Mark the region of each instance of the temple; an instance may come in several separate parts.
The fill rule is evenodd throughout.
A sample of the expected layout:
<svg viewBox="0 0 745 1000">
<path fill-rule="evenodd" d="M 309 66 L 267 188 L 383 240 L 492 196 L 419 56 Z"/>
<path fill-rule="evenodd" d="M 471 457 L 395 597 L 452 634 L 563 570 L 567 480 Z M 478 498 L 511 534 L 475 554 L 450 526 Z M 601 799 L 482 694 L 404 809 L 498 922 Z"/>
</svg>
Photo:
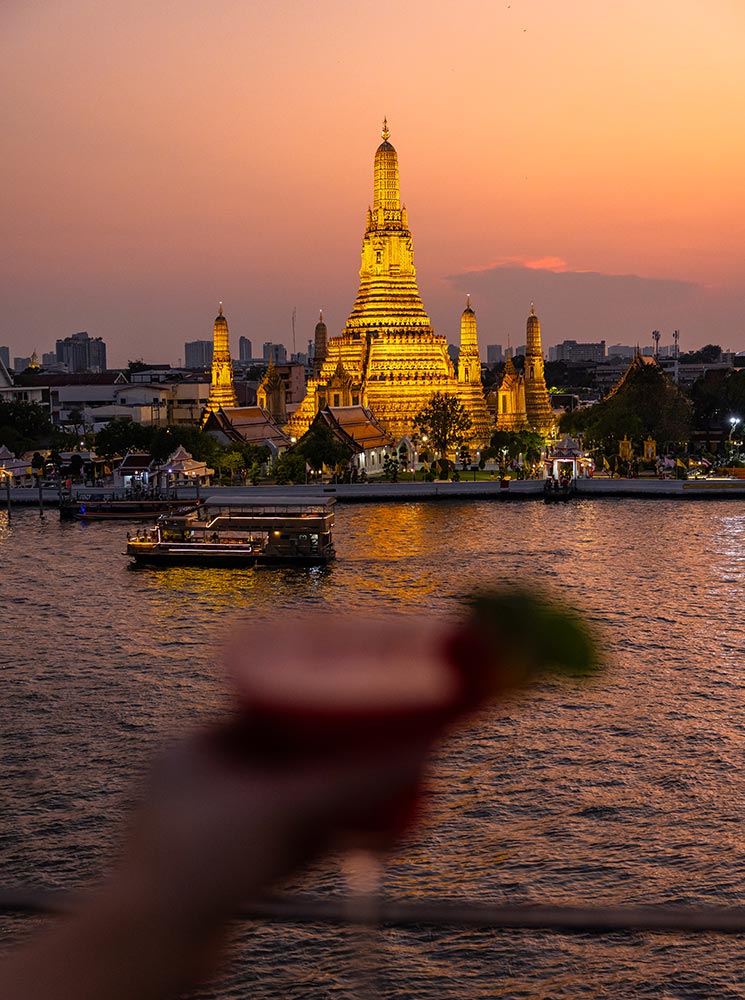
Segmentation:
<svg viewBox="0 0 745 1000">
<path fill-rule="evenodd" d="M 496 429 L 501 431 L 518 432 L 526 430 L 530 427 L 527 416 L 524 377 L 516 371 L 509 348 L 503 375 L 497 392 Z"/>
<path fill-rule="evenodd" d="M 210 413 L 215 413 L 224 408 L 234 408 L 238 405 L 233 382 L 233 372 L 229 346 L 229 334 L 227 321 L 223 313 L 222 303 L 220 303 L 218 315 L 215 320 L 213 331 L 213 357 L 211 371 L 211 384 L 209 397 L 203 419 L 203 424 Z"/>
<path fill-rule="evenodd" d="M 401 206 L 398 161 L 385 120 L 380 144 L 374 155 L 374 200 L 367 213 L 361 253 L 360 282 L 357 297 L 342 334 L 327 340 L 325 355 L 308 384 L 305 398 L 289 419 L 286 431 L 298 439 L 309 427 L 318 411 L 327 407 L 364 406 L 371 409 L 380 423 L 394 440 L 413 433 L 413 420 L 436 392 L 457 395 L 471 416 L 473 443 L 480 447 L 490 439 L 491 423 L 482 391 L 475 316 L 468 302 L 461 326 L 461 352 L 457 373 L 448 354 L 446 338 L 434 332 L 417 287 L 412 238 L 405 206 Z"/>
<path fill-rule="evenodd" d="M 525 400 L 528 422 L 531 428 L 545 436 L 549 434 L 554 424 L 555 419 L 551 405 L 544 374 L 544 359 L 541 341 L 540 323 L 531 302 L 531 310 L 527 320 L 525 366 L 524 370 L 525 390 Z"/>
<path fill-rule="evenodd" d="M 497 430 L 512 431 L 534 430 L 546 438 L 554 428 L 555 420 L 545 379 L 544 369 L 545 365 L 541 341 L 540 322 L 531 303 L 531 310 L 527 320 L 524 374 L 518 374 L 509 353 L 500 385 L 497 391 L 496 426 Z"/>
</svg>

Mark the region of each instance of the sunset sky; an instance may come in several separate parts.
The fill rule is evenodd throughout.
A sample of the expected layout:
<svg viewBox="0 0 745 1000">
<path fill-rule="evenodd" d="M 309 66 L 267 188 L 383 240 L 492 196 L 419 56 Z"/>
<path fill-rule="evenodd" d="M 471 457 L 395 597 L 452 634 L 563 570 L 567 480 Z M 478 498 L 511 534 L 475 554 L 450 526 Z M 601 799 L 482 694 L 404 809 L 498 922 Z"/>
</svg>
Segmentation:
<svg viewBox="0 0 745 1000">
<path fill-rule="evenodd" d="M 2 255 L 0 340 L 13 356 L 53 350 L 55 340 L 81 330 L 105 338 L 112 367 L 134 358 L 177 364 L 185 341 L 210 338 L 219 300 L 223 300 L 235 355 L 239 335 L 249 336 L 257 356 L 265 340 L 292 344 L 292 312 L 297 309 L 296 349 L 305 350 L 321 307 L 331 335 L 340 332 L 355 299 L 365 212 L 372 198 L 373 158 L 385 114 L 399 156 L 402 196 L 409 212 L 420 291 L 437 332 L 456 342 L 466 293 L 471 293 L 482 343 L 522 344 L 531 300 L 541 320 L 544 348 L 565 339 L 650 344 L 650 330 L 661 329 L 663 345 L 680 329 L 683 350 L 710 342 L 745 351 L 745 4 L 740 0 L 461 0 L 457 3 L 432 0 L 293 0 L 130 0 L 125 5 L 91 0 L 5 0 L 0 9 L 3 152 L 0 158 Z"/>
</svg>

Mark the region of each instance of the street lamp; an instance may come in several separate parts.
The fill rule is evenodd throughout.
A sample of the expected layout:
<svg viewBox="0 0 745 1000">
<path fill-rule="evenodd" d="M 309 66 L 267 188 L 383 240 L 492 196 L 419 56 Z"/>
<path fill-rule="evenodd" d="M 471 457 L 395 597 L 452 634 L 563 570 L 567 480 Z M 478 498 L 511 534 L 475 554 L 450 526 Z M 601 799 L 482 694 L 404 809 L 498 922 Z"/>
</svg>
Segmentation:
<svg viewBox="0 0 745 1000">
<path fill-rule="evenodd" d="M 734 447 L 735 443 L 733 437 L 735 431 L 737 427 L 741 422 L 741 418 L 733 415 L 730 419 L 731 429 L 729 434 L 730 452 L 730 460 L 733 461 L 735 456 L 734 453 Z"/>
</svg>

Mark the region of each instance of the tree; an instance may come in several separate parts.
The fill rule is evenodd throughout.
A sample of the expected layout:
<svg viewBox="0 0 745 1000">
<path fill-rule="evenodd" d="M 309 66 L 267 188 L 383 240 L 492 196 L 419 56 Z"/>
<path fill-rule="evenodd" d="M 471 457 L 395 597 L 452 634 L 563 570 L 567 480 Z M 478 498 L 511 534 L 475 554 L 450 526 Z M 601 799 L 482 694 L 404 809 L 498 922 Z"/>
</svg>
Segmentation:
<svg viewBox="0 0 745 1000">
<path fill-rule="evenodd" d="M 144 426 L 129 420 L 117 419 L 109 423 L 97 433 L 95 443 L 95 449 L 97 453 L 107 458 L 112 458 L 118 454 L 122 456 L 131 451 L 150 453 L 150 448 L 154 432 L 153 428 Z"/>
<path fill-rule="evenodd" d="M 297 444 L 290 452 L 302 456 L 311 468 L 315 470 L 321 470 L 323 466 L 338 471 L 347 466 L 353 454 L 353 449 L 338 438 L 324 421 L 317 419 Z"/>
<path fill-rule="evenodd" d="M 657 441 L 660 451 L 666 448 L 674 451 L 689 441 L 692 427 L 692 409 L 690 401 L 657 364 L 635 361 L 629 368 L 621 381 L 605 399 L 591 407 L 579 408 L 562 416 L 559 427 L 563 432 L 573 434 L 581 433 L 586 443 L 601 449 L 607 455 L 617 454 L 619 441 L 625 436 L 639 443 L 649 435 Z"/>
<path fill-rule="evenodd" d="M 502 465 L 523 455 L 526 462 L 534 463 L 540 459 L 544 443 L 541 435 L 534 431 L 513 431 L 495 430 L 492 435 L 487 452 L 489 456 L 497 459 Z"/>
<path fill-rule="evenodd" d="M 48 410 L 37 403 L 32 403 L 15 401 L 9 402 L 0 400 L 0 445 L 5 445 L 17 455 L 32 449 L 46 447 L 54 433 Z"/>
<path fill-rule="evenodd" d="M 398 479 L 400 469 L 399 458 L 395 455 L 386 455 L 383 464 L 383 476 L 385 480 L 396 483 Z"/>
<path fill-rule="evenodd" d="M 292 483 L 305 483 L 307 474 L 305 458 L 294 450 L 283 453 L 274 465 L 274 474 L 275 480 L 278 485 L 286 485 Z"/>
<path fill-rule="evenodd" d="M 221 468 L 227 469 L 231 476 L 231 482 L 233 482 L 237 471 L 244 466 L 244 460 L 240 451 L 233 449 L 226 450 L 219 460 Z"/>
<path fill-rule="evenodd" d="M 444 479 L 447 474 L 448 454 L 454 451 L 467 440 L 472 428 L 472 421 L 465 407 L 455 395 L 437 392 L 415 417 L 413 422 L 415 430 L 422 436 L 426 435 L 433 450 L 440 453 L 445 468 L 440 474 Z"/>
</svg>

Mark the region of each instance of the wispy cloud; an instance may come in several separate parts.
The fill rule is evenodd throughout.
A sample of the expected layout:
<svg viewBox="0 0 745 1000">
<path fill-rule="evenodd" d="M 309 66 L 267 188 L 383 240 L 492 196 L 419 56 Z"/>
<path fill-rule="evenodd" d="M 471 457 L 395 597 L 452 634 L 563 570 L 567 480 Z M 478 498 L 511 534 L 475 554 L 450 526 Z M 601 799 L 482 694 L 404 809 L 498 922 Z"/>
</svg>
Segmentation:
<svg viewBox="0 0 745 1000">
<path fill-rule="evenodd" d="M 558 256 L 549 255 L 539 258 L 532 258 L 517 256 L 503 256 L 495 258 L 485 264 L 476 264 L 467 266 L 464 270 L 469 273 L 481 273 L 491 271 L 495 269 L 520 268 L 558 273 L 590 273 L 586 270 L 572 266 L 565 260 Z"/>
</svg>

